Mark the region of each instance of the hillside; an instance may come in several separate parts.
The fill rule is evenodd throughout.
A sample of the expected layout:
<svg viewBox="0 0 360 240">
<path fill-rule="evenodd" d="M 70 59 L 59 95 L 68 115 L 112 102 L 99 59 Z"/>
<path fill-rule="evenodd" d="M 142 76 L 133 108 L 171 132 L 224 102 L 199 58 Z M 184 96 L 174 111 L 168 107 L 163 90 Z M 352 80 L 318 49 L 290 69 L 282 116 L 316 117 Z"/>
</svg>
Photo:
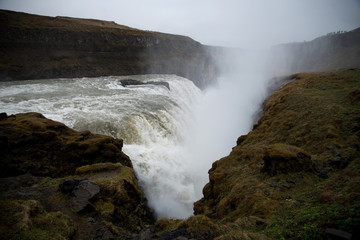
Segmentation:
<svg viewBox="0 0 360 240">
<path fill-rule="evenodd" d="M 88 19 L 80 19 L 64 17 L 47 17 L 9 11 L 0 10 L 0 76 L 1 80 L 35 79 L 81 77 L 90 77 L 114 75 L 125 75 L 154 73 L 161 74 L 175 74 L 192 80 L 197 86 L 202 87 L 214 80 L 216 68 L 207 47 L 187 37 L 140 30 L 116 24 L 112 22 Z"/>
<path fill-rule="evenodd" d="M 302 73 L 289 76 L 286 80 L 290 82 L 268 97 L 264 103 L 264 114 L 249 133 L 238 138 L 237 144 L 229 155 L 213 163 L 209 173 L 209 182 L 203 189 L 204 197 L 194 204 L 194 216 L 184 220 L 160 219 L 155 223 L 138 186 L 129 158 L 121 152 L 122 141 L 86 132 L 77 132 L 35 113 L 8 116 L 1 114 L 0 129 L 2 148 L 1 160 L 2 177 L 0 181 L 1 236 L 6 238 L 31 239 L 91 239 L 95 238 L 134 239 L 334 239 L 359 239 L 360 219 L 360 112 L 360 69 L 352 69 L 322 73 Z M 90 197 L 77 199 L 81 188 L 89 192 Z"/>
<path fill-rule="evenodd" d="M 269 67 L 276 68 L 280 74 L 289 74 L 299 72 L 327 71 L 345 68 L 360 68 L 360 28 L 358 28 L 348 32 L 326 35 L 307 42 L 290 43 L 278 45 L 273 47 L 271 55 L 272 57 L 271 63 Z"/>
<path fill-rule="evenodd" d="M 264 103 L 264 113 L 249 134 L 239 137 L 237 144 L 229 155 L 213 163 L 209 173 L 209 182 L 203 189 L 204 197 L 194 205 L 196 218 L 207 218 L 207 225 L 217 223 L 218 228 L 209 232 L 221 236 L 215 239 L 351 239 L 349 238 L 333 238 L 332 232 L 336 231 L 348 236 L 352 234 L 354 239 L 359 239 L 360 213 L 360 190 L 359 185 L 360 173 L 360 71 L 355 69 L 324 73 L 304 73 L 291 76 L 287 79 L 293 81 L 268 97 Z"/>
</svg>

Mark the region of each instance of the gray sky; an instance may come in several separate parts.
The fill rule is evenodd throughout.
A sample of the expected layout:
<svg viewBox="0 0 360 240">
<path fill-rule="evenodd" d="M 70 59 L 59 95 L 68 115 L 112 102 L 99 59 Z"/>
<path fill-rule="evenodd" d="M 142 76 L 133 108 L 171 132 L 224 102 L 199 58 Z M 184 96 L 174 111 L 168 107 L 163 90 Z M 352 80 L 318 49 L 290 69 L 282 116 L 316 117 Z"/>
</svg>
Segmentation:
<svg viewBox="0 0 360 240">
<path fill-rule="evenodd" d="M 65 16 L 85 18 L 91 18 L 114 21 L 120 24 L 141 29 L 186 35 L 204 44 L 215 45 L 244 47 L 265 46 L 288 42 L 310 40 L 333 31 L 346 30 L 351 30 L 360 26 L 360 0 L 0 0 L 0 9 L 6 9 L 49 16 Z"/>
</svg>

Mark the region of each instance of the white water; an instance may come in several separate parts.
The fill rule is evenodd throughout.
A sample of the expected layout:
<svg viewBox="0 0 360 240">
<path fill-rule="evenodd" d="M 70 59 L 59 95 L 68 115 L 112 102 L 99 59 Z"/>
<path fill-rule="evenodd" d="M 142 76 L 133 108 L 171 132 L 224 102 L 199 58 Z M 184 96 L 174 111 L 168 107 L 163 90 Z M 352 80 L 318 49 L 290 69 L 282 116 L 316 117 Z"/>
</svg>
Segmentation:
<svg viewBox="0 0 360 240">
<path fill-rule="evenodd" d="M 228 154 L 235 144 L 237 137 L 248 132 L 253 122 L 252 116 L 257 111 L 264 95 L 262 91 L 263 82 L 261 77 L 233 76 L 231 82 L 228 78 L 218 86 L 202 92 L 189 80 L 173 75 L 143 75 L 126 77 L 110 77 L 7 82 L 0 83 L 0 112 L 11 114 L 33 111 L 42 113 L 48 118 L 62 122 L 77 130 L 89 130 L 93 132 L 124 139 L 124 152 L 129 155 L 133 163 L 136 174 L 148 200 L 149 206 L 153 208 L 157 217 L 186 218 L 192 214 L 193 202 L 202 197 L 202 188 L 208 181 L 208 170 L 213 162 Z M 117 80 L 127 78 L 148 81 L 167 81 L 170 85 L 170 92 L 166 87 L 157 85 L 136 86 L 123 88 Z"/>
</svg>

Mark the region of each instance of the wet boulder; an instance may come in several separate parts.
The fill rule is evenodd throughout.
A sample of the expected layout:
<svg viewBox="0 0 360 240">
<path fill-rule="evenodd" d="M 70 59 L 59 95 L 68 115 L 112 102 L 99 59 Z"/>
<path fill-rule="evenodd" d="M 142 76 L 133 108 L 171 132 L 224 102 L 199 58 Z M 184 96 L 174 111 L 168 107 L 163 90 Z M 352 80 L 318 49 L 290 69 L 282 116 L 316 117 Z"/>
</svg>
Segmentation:
<svg viewBox="0 0 360 240">
<path fill-rule="evenodd" d="M 91 203 L 90 201 L 100 192 L 100 187 L 94 183 L 88 180 L 83 180 L 75 187 L 73 191 L 73 195 L 70 199 L 70 205 L 72 209 L 79 213 L 90 211 L 94 209 L 94 207 Z"/>
<path fill-rule="evenodd" d="M 124 87 L 130 86 L 147 85 L 152 85 L 163 86 L 170 90 L 170 86 L 168 82 L 161 81 L 159 82 L 151 81 L 143 82 L 138 80 L 130 79 L 122 79 L 124 80 L 119 80 L 120 84 Z"/>
</svg>

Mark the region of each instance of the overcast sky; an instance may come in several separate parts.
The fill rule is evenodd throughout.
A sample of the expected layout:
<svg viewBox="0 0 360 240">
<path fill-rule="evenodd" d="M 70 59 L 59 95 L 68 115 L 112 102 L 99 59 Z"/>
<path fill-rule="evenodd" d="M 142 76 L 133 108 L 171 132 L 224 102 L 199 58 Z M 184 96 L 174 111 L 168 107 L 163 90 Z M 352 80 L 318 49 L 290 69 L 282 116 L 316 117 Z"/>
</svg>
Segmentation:
<svg viewBox="0 0 360 240">
<path fill-rule="evenodd" d="M 0 0 L 0 9 L 6 9 L 49 16 L 64 16 L 99 19 L 113 21 L 120 24 L 141 29 L 186 35 L 204 44 L 213 45 L 245 47 L 264 46 L 288 42 L 310 40 L 333 31 L 350 30 L 360 27 L 360 0 Z"/>
</svg>

